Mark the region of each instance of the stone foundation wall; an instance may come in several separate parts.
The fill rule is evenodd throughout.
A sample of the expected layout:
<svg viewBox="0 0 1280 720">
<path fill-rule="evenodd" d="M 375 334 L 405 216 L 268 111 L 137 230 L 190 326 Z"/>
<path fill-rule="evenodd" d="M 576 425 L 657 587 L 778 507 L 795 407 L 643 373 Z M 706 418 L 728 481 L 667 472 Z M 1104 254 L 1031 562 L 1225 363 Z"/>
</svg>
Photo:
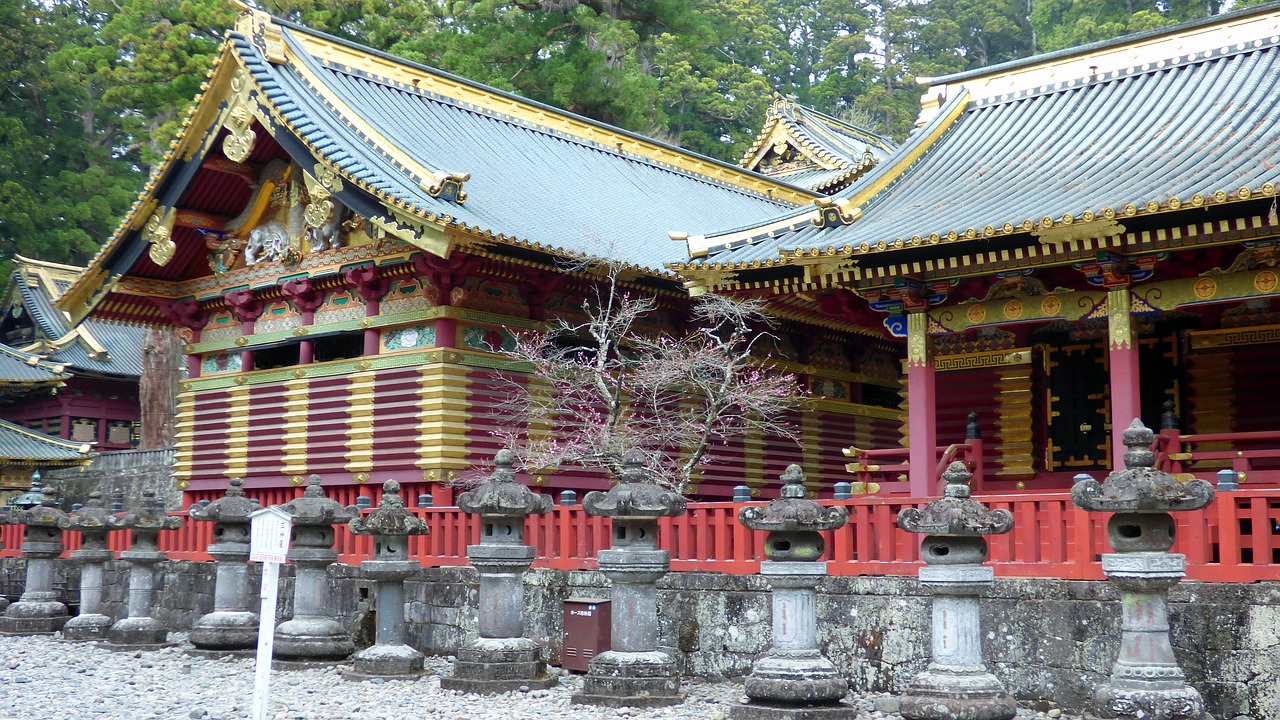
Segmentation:
<svg viewBox="0 0 1280 720">
<path fill-rule="evenodd" d="M 982 605 L 986 662 L 1020 701 L 1049 701 L 1069 711 L 1083 709 L 1092 687 L 1107 675 L 1118 651 L 1120 613 L 1118 593 L 1105 582 L 1000 578 Z M 1280 717 L 1280 583 L 1230 584 L 1183 583 L 1170 594 L 1174 646 L 1189 679 L 1204 695 L 1211 713 L 1221 720 Z M 929 600 L 912 577 L 832 577 L 824 581 L 819 594 L 819 638 L 826 652 L 857 690 L 898 692 L 926 664 L 929 647 Z M 762 577 L 678 572 L 661 582 L 660 641 L 686 675 L 716 678 L 742 676 L 771 642 L 769 593 Z M 478 581 L 472 568 L 432 568 L 419 571 L 406 585 L 407 641 L 427 653 L 451 654 L 475 632 Z M 608 598 L 609 584 L 599 572 L 538 570 L 526 575 L 526 626 L 530 636 L 547 642 L 551 662 L 558 662 L 562 642 L 562 600 L 571 597 Z M 164 564 L 157 616 L 174 629 L 183 629 L 212 608 L 213 563 L 169 562 Z M 361 646 L 372 641 L 374 582 L 363 579 L 358 568 L 337 565 L 331 569 L 334 608 Z M 106 613 L 123 616 L 127 591 L 126 564 L 110 563 L 105 579 Z M 0 563 L 0 591 L 14 600 L 20 594 L 23 560 L 10 558 Z M 78 590 L 77 571 L 65 561 L 58 568 L 56 587 L 74 604 Z M 292 572 L 288 565 L 282 571 L 280 618 L 291 614 Z"/>
<path fill-rule="evenodd" d="M 46 472 L 45 483 L 57 487 L 64 511 L 76 503 L 86 503 L 92 490 L 99 490 L 108 504 L 116 491 L 123 492 L 125 507 L 138 507 L 144 490 L 154 490 L 169 511 L 182 509 L 182 492 L 176 488 L 172 475 L 173 449 L 152 450 L 131 450 L 108 452 L 95 456 L 89 466 L 82 468 L 65 468 Z"/>
</svg>

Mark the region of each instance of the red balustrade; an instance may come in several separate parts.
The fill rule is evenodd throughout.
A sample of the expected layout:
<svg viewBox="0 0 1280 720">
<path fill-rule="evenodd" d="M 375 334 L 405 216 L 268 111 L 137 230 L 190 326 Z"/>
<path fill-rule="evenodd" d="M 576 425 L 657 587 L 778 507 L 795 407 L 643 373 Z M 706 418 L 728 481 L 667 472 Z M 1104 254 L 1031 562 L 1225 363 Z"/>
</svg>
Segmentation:
<svg viewBox="0 0 1280 720">
<path fill-rule="evenodd" d="M 1107 514 L 1084 512 L 1071 503 L 1068 492 L 980 496 L 989 507 L 1008 509 L 1016 518 L 1013 532 L 988 538 L 992 563 L 999 576 L 1102 580 L 1100 555 L 1111 551 L 1106 536 Z M 1214 582 L 1246 582 L 1280 579 L 1280 489 L 1246 488 L 1219 494 L 1214 503 L 1200 511 L 1174 513 L 1177 525 L 1175 551 L 1186 555 L 1189 579 Z M 825 534 L 830 573 L 837 575 L 914 575 L 919 567 L 918 537 L 897 529 L 896 516 L 902 508 L 923 506 L 924 500 L 894 496 L 860 496 L 850 500 L 822 502 L 848 508 L 850 523 Z M 671 553 L 673 571 L 711 571 L 744 575 L 758 572 L 763 553 L 763 533 L 749 531 L 737 521 L 737 512 L 746 504 L 727 502 L 690 503 L 687 514 L 659 521 L 660 546 Z M 526 540 L 537 549 L 536 567 L 571 570 L 596 568 L 595 553 L 610 546 L 610 519 L 589 516 L 578 506 L 555 506 L 549 514 L 526 519 Z M 430 525 L 431 534 L 410 538 L 410 555 L 425 567 L 466 565 L 466 546 L 480 541 L 481 520 L 454 507 L 410 508 Z M 214 524 L 187 522 L 182 529 L 160 533 L 160 547 L 174 559 L 206 560 Z M 346 526 L 337 526 L 335 543 L 341 563 L 356 564 L 372 555 L 372 538 L 352 534 Z M 18 557 L 22 538 L 21 526 L 0 526 L 1 557 Z M 119 531 L 109 534 L 109 546 L 116 551 L 128 549 L 129 533 Z M 64 541 L 68 552 L 81 546 L 79 533 L 67 532 Z M 342 499 L 353 503 L 357 493 L 347 489 Z"/>
</svg>

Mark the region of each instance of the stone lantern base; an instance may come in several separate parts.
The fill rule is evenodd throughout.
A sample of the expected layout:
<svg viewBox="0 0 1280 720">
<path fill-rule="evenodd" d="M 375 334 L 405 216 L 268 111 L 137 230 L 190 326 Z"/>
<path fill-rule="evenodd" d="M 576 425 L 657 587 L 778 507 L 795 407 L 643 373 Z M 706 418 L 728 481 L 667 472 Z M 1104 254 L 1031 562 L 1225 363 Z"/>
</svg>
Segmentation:
<svg viewBox="0 0 1280 720">
<path fill-rule="evenodd" d="M 424 674 L 425 659 L 422 653 L 406 645 L 373 645 L 359 652 L 353 657 L 353 668 L 342 673 L 343 678 L 347 680 L 358 681 L 376 678 L 404 680 L 416 680 Z"/>
<path fill-rule="evenodd" d="M 558 678 L 547 675 L 541 646 L 532 639 L 523 638 L 479 638 L 458 650 L 453 676 L 441 678 L 441 689 L 480 694 L 493 694 L 513 691 L 525 687 L 531 690 L 549 688 L 558 685 Z"/>
<path fill-rule="evenodd" d="M 679 680 L 675 678 L 673 660 L 662 651 L 638 652 L 607 651 L 596 656 L 590 661 L 582 692 L 573 696 L 571 702 L 575 704 L 587 704 L 609 707 L 654 707 L 676 705 L 683 702 Z"/>
<path fill-rule="evenodd" d="M 225 651 L 254 650 L 257 644 L 259 618 L 256 613 L 245 611 L 223 611 L 206 614 L 195 622 L 189 636 L 189 642 L 200 650 Z"/>
<path fill-rule="evenodd" d="M 125 647 L 148 646 L 159 646 L 167 644 L 168 636 L 168 631 L 157 619 L 149 617 L 134 617 L 120 620 L 111 627 L 108 633 L 107 640 L 110 645 Z"/>
<path fill-rule="evenodd" d="M 36 635 L 51 634 L 62 629 L 69 619 L 66 606 L 57 601 L 39 602 L 20 602 L 7 606 L 4 616 L 0 616 L 0 633 L 11 635 Z"/>
<path fill-rule="evenodd" d="M 90 614 L 81 614 L 69 619 L 62 628 L 62 635 L 65 640 L 79 641 L 90 640 L 100 640 L 106 638 L 113 623 L 111 618 L 102 614 L 92 613 Z"/>
<path fill-rule="evenodd" d="M 794 650 L 774 650 L 757 662 L 750 676 L 744 680 L 744 691 L 751 700 L 748 704 L 736 705 L 731 708 L 730 717 L 736 720 L 830 720 L 855 717 L 855 708 L 840 702 L 848 690 L 848 685 L 839 675 L 834 665 L 816 649 Z"/>
<path fill-rule="evenodd" d="M 1016 704 L 997 678 L 983 669 L 970 673 L 928 670 L 913 678 L 901 698 L 900 714 L 909 720 L 1008 720 L 1016 715 Z"/>
</svg>

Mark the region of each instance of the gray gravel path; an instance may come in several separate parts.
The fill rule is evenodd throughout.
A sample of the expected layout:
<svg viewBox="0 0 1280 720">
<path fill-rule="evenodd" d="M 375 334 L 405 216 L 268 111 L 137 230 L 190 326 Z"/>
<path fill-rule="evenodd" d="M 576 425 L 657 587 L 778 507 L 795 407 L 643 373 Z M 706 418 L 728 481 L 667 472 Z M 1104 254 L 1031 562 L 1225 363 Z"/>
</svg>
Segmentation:
<svg viewBox="0 0 1280 720">
<path fill-rule="evenodd" d="M 0 720 L 202 720 L 232 720 L 249 716 L 254 664 L 251 658 L 209 660 L 184 654 L 181 646 L 146 652 L 120 652 L 82 643 L 64 643 L 51 637 L 0 637 Z M 440 690 L 439 675 L 451 672 L 446 658 L 428 658 L 429 674 L 414 682 L 347 682 L 334 670 L 312 670 L 272 673 L 272 708 L 267 716 L 273 720 L 525 720 L 552 718 L 559 720 L 657 720 L 661 719 L 722 720 L 742 695 L 741 683 L 685 683 L 686 702 L 677 707 L 649 710 L 606 710 L 570 705 L 569 698 L 582 685 L 580 676 L 563 677 L 559 688 L 483 697 Z M 899 715 L 875 711 L 878 697 L 883 708 L 883 696 L 850 696 L 849 701 L 859 709 L 858 719 L 901 720 Z M 1025 711 L 1019 717 L 1046 718 L 1050 714 Z"/>
</svg>

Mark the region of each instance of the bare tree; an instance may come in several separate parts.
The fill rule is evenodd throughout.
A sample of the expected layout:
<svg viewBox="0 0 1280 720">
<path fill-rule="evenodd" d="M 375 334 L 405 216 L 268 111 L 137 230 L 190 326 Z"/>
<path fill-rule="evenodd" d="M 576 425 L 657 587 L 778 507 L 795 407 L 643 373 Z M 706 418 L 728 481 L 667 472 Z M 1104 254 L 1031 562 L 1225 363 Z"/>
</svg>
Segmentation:
<svg viewBox="0 0 1280 720">
<path fill-rule="evenodd" d="M 755 431 L 799 441 L 784 415 L 801 400 L 795 377 L 770 366 L 763 349 L 773 343 L 761 303 L 708 295 L 695 300 L 692 312 L 694 329 L 680 336 L 639 332 L 644 317 L 658 308 L 654 298 L 627 291 L 621 284 L 622 266 L 605 262 L 592 266 L 601 279 L 584 303 L 585 318 L 552 320 L 546 332 L 523 334 L 507 356 L 529 368 L 530 383 L 515 385 L 507 409 L 513 422 L 501 434 L 520 459 L 521 468 L 533 472 L 573 467 L 603 470 L 615 477 L 628 450 L 643 451 L 658 481 L 683 492 L 697 469 L 711 459 L 708 451 L 714 444 Z"/>
</svg>

